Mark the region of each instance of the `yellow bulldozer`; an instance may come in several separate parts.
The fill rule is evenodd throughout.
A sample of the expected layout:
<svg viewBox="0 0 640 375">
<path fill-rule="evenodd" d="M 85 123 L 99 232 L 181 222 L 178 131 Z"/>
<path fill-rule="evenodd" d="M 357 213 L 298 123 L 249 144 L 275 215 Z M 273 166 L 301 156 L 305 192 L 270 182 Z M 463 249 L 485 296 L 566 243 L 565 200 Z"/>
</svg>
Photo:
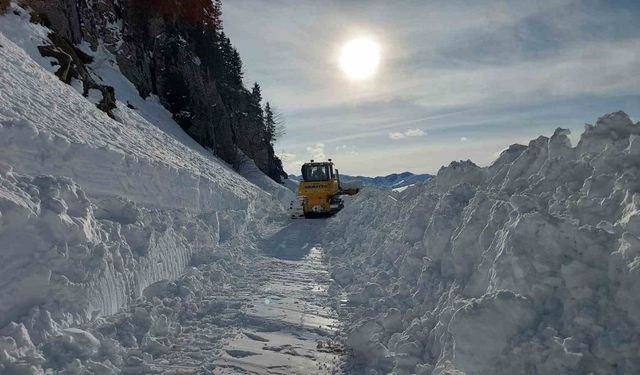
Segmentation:
<svg viewBox="0 0 640 375">
<path fill-rule="evenodd" d="M 331 159 L 326 162 L 316 162 L 312 160 L 301 167 L 302 179 L 298 184 L 297 201 L 292 201 L 290 209 L 293 218 L 306 217 L 325 217 L 333 215 L 344 207 L 344 203 L 341 196 L 346 195 L 354 195 L 359 192 L 359 188 L 344 188 L 341 183 L 338 170 L 334 169 L 334 165 Z"/>
</svg>

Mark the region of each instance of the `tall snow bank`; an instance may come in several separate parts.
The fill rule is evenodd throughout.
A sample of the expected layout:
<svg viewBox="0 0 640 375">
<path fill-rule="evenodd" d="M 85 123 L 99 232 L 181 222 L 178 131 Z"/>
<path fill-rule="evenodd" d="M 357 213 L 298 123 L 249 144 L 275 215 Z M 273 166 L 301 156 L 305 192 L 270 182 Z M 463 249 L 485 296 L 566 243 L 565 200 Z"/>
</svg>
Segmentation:
<svg viewBox="0 0 640 375">
<path fill-rule="evenodd" d="M 56 317 L 70 321 L 86 321 L 98 315 L 111 314 L 141 295 L 145 287 L 159 280 L 178 278 L 189 264 L 198 244 L 189 240 L 198 231 L 209 233 L 209 251 L 213 250 L 219 239 L 219 228 L 211 225 L 205 217 L 194 218 L 183 212 L 171 212 L 144 209 L 129 201 L 114 198 L 92 203 L 81 188 L 70 179 L 47 176 L 31 177 L 15 173 L 4 164 L 0 173 L 0 241 L 3 245 L 0 254 L 0 326 L 26 315 L 33 306 L 42 306 L 55 313 Z"/>
<path fill-rule="evenodd" d="M 640 124 L 634 124 L 624 112 L 616 112 L 600 118 L 595 126 L 587 125 L 578 145 L 572 148 L 566 130 L 558 129 L 551 138 L 539 137 L 526 146 L 512 145 L 490 166 L 482 169 L 470 162 L 454 162 L 425 185 L 414 186 L 397 195 L 373 189 L 363 190 L 330 224 L 326 239 L 336 285 L 334 292 L 347 296 L 353 326 L 348 341 L 354 353 L 354 367 L 403 374 L 438 374 L 462 372 L 470 374 L 553 373 L 636 373 L 640 371 L 640 299 L 637 292 L 640 287 Z"/>
<path fill-rule="evenodd" d="M 269 197 L 217 159 L 194 146 L 190 147 L 146 120 L 134 110 L 119 102 L 112 119 L 68 85 L 61 82 L 52 74 L 41 67 L 22 49 L 0 33 L 0 89 L 3 99 L 0 105 L 0 158 L 18 171 L 33 174 L 51 174 L 71 177 L 93 196 L 123 196 L 138 203 L 161 208 L 184 209 L 194 212 L 213 210 L 242 209 L 259 215 L 266 210 L 254 210 L 256 204 L 271 205 Z"/>
<path fill-rule="evenodd" d="M 187 137 L 155 99 L 141 99 L 106 52 L 98 51 L 90 69 L 97 81 L 115 86 L 118 102 L 112 119 L 94 106 L 95 97 L 83 98 L 80 80 L 67 86 L 51 73 L 51 61 L 39 57 L 37 46 L 47 43 L 48 30 L 28 22 L 28 13 L 12 5 L 13 12 L 0 18 L 0 374 L 80 374 L 159 373 L 149 367 L 152 357 L 168 353 L 167 336 L 181 334 L 180 321 L 207 308 L 203 297 L 225 288 L 233 275 L 243 273 L 242 263 L 254 253 L 253 240 L 272 230 L 285 215 L 280 202 L 290 191 L 253 172 L 251 183 Z"/>
<path fill-rule="evenodd" d="M 2 173 L 0 186 L 0 327 L 12 320 L 17 320 L 33 306 L 42 305 L 59 321 L 75 324 L 106 314 L 111 314 L 141 295 L 142 290 L 156 281 L 177 279 L 192 262 L 205 261 L 221 243 L 240 237 L 249 239 L 261 234 L 283 208 L 273 197 L 245 179 L 197 145 L 176 139 L 174 135 L 149 122 L 136 111 L 118 101 L 113 120 L 70 86 L 65 85 L 24 51 L 30 43 L 41 43 L 41 38 L 32 39 L 28 29 L 23 30 L 23 46 L 19 47 L 0 32 L 0 155 Z M 178 125 L 164 124 L 165 130 Z M 21 39 L 21 34 L 14 34 L 13 39 Z"/>
</svg>

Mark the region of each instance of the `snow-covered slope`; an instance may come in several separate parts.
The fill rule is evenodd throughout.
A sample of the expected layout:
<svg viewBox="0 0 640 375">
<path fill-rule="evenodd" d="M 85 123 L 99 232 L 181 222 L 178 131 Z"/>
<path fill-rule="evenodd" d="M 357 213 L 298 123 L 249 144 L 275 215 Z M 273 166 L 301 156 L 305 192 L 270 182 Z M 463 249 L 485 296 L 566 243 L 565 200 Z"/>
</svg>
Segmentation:
<svg viewBox="0 0 640 375">
<path fill-rule="evenodd" d="M 0 77 L 3 100 L 0 116 L 3 135 L 0 139 L 0 155 L 3 161 L 18 170 L 35 174 L 44 173 L 71 177 L 94 196 L 125 196 L 137 202 L 167 208 L 184 208 L 197 212 L 205 210 L 230 208 L 248 204 L 258 198 L 259 190 L 216 159 L 196 149 L 197 144 L 190 148 L 150 123 L 136 112 L 121 103 L 114 112 L 115 121 L 99 110 L 70 86 L 64 84 L 33 61 L 26 53 L 2 35 L 0 41 L 3 47 L 0 51 L 1 66 Z"/>
<path fill-rule="evenodd" d="M 287 185 L 288 179 L 286 179 L 283 185 L 280 185 L 264 174 L 250 158 L 246 157 L 244 158 L 239 169 L 239 173 L 248 180 L 272 196 L 274 200 L 280 202 L 283 206 L 288 207 L 291 201 L 296 199 L 295 190 L 291 190 L 290 185 Z"/>
<path fill-rule="evenodd" d="M 410 187 L 398 195 L 375 189 L 363 189 L 330 224 L 326 237 L 337 287 L 333 291 L 348 298 L 353 326 L 347 342 L 354 350 L 354 367 L 403 374 L 517 374 L 526 373 L 549 374 L 571 373 L 626 374 L 640 372 L 640 179 L 640 124 L 633 124 L 627 115 L 619 111 L 600 118 L 595 126 L 588 125 L 577 146 L 571 147 L 567 130 L 558 129 L 551 138 L 541 137 L 530 142 L 528 146 L 515 145 L 504 151 L 490 167 L 481 168 L 468 161 L 451 163 L 425 185 Z"/>
<path fill-rule="evenodd" d="M 27 314 L 31 307 L 38 305 L 50 311 L 55 319 L 78 323 L 105 314 L 110 314 L 137 298 L 148 285 L 163 279 L 177 279 L 193 261 L 214 254 L 219 245 L 229 240 L 260 235 L 282 209 L 273 195 L 279 187 L 271 185 L 272 193 L 268 193 L 246 180 L 188 138 L 155 102 L 136 98 L 137 111 L 119 101 L 113 120 L 72 87 L 63 83 L 49 71 L 46 59 L 37 58 L 37 45 L 46 42 L 42 27 L 26 23 L 27 15 L 9 14 L 1 18 L 2 31 L 20 27 L 19 32 L 0 32 L 0 242 L 3 246 L 0 258 L 0 326 Z M 121 89 L 129 84 L 112 65 L 105 78 L 109 83 L 118 82 Z M 105 63 L 98 60 L 97 73 L 106 73 Z M 123 92 L 120 97 L 134 100 L 132 92 Z"/>
</svg>

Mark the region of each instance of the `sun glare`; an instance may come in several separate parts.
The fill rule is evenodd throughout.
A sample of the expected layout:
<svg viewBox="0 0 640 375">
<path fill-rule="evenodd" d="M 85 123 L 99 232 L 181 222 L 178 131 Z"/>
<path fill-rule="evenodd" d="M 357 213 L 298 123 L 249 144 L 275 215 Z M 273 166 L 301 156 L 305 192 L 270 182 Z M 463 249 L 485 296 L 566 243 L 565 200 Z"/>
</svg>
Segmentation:
<svg viewBox="0 0 640 375">
<path fill-rule="evenodd" d="M 357 80 L 363 80 L 372 77 L 376 71 L 380 61 L 380 47 L 374 40 L 364 37 L 360 37 L 347 42 L 342 48 L 339 63 L 341 69 L 350 79 Z"/>
</svg>

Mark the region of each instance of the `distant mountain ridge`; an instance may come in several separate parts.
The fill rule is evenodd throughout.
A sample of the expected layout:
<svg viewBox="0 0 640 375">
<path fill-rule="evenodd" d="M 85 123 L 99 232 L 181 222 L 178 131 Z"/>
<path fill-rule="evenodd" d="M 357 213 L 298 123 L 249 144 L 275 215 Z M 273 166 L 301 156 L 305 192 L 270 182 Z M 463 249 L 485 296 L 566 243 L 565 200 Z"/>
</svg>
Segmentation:
<svg viewBox="0 0 640 375">
<path fill-rule="evenodd" d="M 340 178 L 342 182 L 364 186 L 371 186 L 391 188 L 398 188 L 424 182 L 433 177 L 431 174 L 416 174 L 409 172 L 403 172 L 401 173 L 394 173 L 389 175 L 372 177 L 364 176 L 355 176 L 340 174 Z M 302 176 L 289 175 L 289 179 L 296 180 L 300 180 Z"/>
</svg>

